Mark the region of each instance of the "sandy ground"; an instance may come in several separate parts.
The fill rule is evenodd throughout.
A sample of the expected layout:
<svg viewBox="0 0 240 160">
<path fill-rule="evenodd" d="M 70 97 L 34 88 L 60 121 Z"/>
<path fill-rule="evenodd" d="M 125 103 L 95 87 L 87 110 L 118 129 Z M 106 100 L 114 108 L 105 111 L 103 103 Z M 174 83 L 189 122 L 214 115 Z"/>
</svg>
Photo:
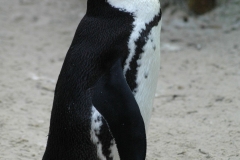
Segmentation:
<svg viewBox="0 0 240 160">
<path fill-rule="evenodd" d="M 151 124 L 148 136 L 148 147 L 147 160 L 240 160 L 240 49 L 240 12 L 237 2 L 217 9 L 211 13 L 199 18 L 189 17 L 183 12 L 173 8 L 165 10 L 164 14 L 161 41 L 162 52 L 161 59 L 161 68 Z M 85 11 L 86 5 L 85 0 L 50 0 L 17 0 L 13 1 L 1 0 L 0 5 L 0 160 L 40 160 L 45 148 L 48 131 L 50 114 L 52 104 L 54 87 L 64 58 L 77 26 Z"/>
</svg>

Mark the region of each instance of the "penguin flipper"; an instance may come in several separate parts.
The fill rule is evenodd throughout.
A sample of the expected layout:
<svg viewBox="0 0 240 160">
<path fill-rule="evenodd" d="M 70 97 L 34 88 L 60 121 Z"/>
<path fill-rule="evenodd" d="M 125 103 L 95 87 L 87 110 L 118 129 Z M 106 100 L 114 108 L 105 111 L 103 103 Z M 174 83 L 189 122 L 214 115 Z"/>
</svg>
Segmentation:
<svg viewBox="0 0 240 160">
<path fill-rule="evenodd" d="M 139 107 L 123 75 L 121 61 L 119 58 L 112 67 L 97 83 L 94 88 L 93 104 L 96 108 L 106 120 L 109 126 L 111 132 L 116 142 L 120 158 L 126 160 L 144 160 L 146 156 L 146 136 L 144 122 L 142 117 L 140 111 Z"/>
</svg>

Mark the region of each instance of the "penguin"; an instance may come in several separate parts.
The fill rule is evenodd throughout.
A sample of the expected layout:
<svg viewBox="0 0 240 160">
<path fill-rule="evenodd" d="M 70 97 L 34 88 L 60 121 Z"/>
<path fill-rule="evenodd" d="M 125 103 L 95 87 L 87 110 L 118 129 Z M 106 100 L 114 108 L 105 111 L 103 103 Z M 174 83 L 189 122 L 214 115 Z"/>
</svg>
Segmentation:
<svg viewBox="0 0 240 160">
<path fill-rule="evenodd" d="M 144 160 L 146 157 L 146 134 L 151 112 L 151 108 L 157 81 L 157 74 L 159 69 L 161 12 L 159 0 L 88 0 L 87 7 L 87 12 L 79 24 L 76 31 L 72 42 L 64 60 L 58 79 L 55 90 L 46 149 L 42 159 L 45 160 Z"/>
</svg>

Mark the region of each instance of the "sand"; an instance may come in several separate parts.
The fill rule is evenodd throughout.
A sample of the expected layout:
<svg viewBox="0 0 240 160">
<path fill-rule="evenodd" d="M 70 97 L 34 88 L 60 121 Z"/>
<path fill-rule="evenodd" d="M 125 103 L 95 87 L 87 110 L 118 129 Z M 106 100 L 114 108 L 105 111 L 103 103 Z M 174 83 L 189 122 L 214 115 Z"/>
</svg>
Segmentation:
<svg viewBox="0 0 240 160">
<path fill-rule="evenodd" d="M 240 160 L 240 48 L 240 11 L 236 0 L 231 3 L 201 17 L 189 17 L 181 10 L 174 8 L 169 8 L 164 11 L 163 24 L 161 39 L 161 67 L 151 123 L 148 135 L 148 147 L 147 160 Z M 38 160 L 42 157 L 46 143 L 55 84 L 64 58 L 73 37 L 76 28 L 86 9 L 86 1 L 74 0 L 65 1 L 61 0 L 17 0 L 13 1 L 1 0 L 0 5 L 0 160 Z"/>
</svg>

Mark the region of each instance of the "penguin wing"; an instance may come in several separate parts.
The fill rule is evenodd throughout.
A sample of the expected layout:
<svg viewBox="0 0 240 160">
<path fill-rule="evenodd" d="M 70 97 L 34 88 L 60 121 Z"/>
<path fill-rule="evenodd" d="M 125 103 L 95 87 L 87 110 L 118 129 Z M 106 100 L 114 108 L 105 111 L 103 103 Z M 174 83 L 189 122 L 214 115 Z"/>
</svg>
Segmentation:
<svg viewBox="0 0 240 160">
<path fill-rule="evenodd" d="M 124 160 L 144 160 L 146 156 L 146 138 L 144 122 L 142 117 L 140 111 L 139 107 L 126 81 L 124 77 L 120 59 L 115 62 L 115 63 L 112 67 L 96 84 L 94 89 L 93 104 L 97 110 L 98 110 L 108 123 L 110 130 L 116 142 L 120 158 Z"/>
</svg>

